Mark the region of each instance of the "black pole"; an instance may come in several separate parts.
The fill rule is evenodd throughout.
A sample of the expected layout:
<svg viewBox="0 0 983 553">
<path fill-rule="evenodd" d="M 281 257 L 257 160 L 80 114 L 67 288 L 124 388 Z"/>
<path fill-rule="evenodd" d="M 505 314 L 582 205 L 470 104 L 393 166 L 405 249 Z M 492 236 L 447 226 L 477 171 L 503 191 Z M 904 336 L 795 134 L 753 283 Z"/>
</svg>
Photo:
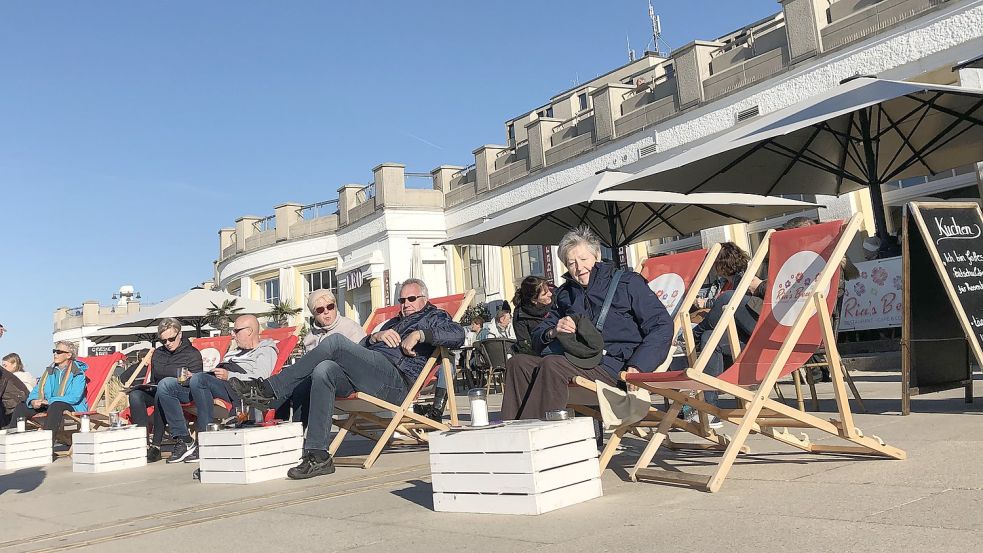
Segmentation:
<svg viewBox="0 0 983 553">
<path fill-rule="evenodd" d="M 866 108 L 859 111 L 859 125 L 862 137 L 865 159 L 867 167 L 866 171 L 872 206 L 876 232 L 876 236 L 881 240 L 880 251 L 884 252 L 893 251 L 894 238 L 888 234 L 882 192 L 881 183 L 878 177 L 878 171 L 876 153 L 871 135 L 871 124 L 869 112 Z"/>
<path fill-rule="evenodd" d="M 619 243 L 617 231 L 617 223 L 615 217 L 614 202 L 605 202 L 609 229 L 610 239 L 609 245 L 612 249 L 612 254 L 619 267 L 623 265 L 620 253 Z"/>
</svg>

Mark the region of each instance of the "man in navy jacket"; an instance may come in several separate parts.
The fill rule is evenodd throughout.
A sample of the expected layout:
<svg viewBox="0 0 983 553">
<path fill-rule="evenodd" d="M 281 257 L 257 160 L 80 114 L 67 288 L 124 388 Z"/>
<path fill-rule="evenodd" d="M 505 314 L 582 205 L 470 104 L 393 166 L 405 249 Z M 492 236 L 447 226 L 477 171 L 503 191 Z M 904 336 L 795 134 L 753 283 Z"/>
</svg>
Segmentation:
<svg viewBox="0 0 983 553">
<path fill-rule="evenodd" d="M 400 315 L 386 322 L 380 330 L 368 336 L 358 345 L 341 335 L 330 335 L 293 365 L 267 380 L 229 381 L 232 386 L 247 404 L 264 410 L 276 399 L 289 397 L 295 388 L 309 378 L 311 383 L 311 406 L 302 462 L 287 473 L 291 479 L 303 479 L 335 472 L 333 462 L 327 451 L 335 398 L 357 392 L 363 392 L 395 404 L 400 404 L 436 348 L 442 346 L 453 348 L 460 347 L 464 340 L 464 329 L 445 312 L 429 303 L 426 284 L 418 279 L 409 279 L 402 284 L 399 297 Z"/>
</svg>

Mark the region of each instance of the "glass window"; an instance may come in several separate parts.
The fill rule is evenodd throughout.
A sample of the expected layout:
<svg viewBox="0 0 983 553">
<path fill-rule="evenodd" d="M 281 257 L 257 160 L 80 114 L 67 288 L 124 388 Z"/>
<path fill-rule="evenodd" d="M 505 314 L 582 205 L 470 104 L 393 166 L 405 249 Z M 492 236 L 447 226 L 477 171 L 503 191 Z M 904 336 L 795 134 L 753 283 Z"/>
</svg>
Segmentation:
<svg viewBox="0 0 983 553">
<path fill-rule="evenodd" d="M 510 124 L 507 126 L 507 130 L 508 140 L 509 142 L 514 144 L 515 140 L 515 129 L 514 124 Z"/>
<path fill-rule="evenodd" d="M 578 95 L 579 106 L 579 110 L 582 111 L 588 109 L 588 94 L 585 92 Z"/>
<path fill-rule="evenodd" d="M 338 284 L 335 268 L 323 270 L 304 274 L 304 291 L 305 297 L 315 290 L 324 289 L 329 290 L 337 296 L 338 290 Z"/>
<path fill-rule="evenodd" d="M 260 282 L 258 284 L 263 292 L 264 301 L 275 305 L 280 303 L 280 292 L 279 279 L 276 278 Z"/>
<path fill-rule="evenodd" d="M 464 281 L 465 289 L 483 290 L 484 286 L 484 248 L 481 246 L 461 246 L 461 256 L 464 267 Z"/>
<path fill-rule="evenodd" d="M 520 283 L 523 278 L 530 275 L 543 276 L 544 272 L 544 266 L 542 257 L 543 249 L 541 246 L 515 246 L 511 248 L 512 253 L 513 277 L 516 284 Z"/>
</svg>

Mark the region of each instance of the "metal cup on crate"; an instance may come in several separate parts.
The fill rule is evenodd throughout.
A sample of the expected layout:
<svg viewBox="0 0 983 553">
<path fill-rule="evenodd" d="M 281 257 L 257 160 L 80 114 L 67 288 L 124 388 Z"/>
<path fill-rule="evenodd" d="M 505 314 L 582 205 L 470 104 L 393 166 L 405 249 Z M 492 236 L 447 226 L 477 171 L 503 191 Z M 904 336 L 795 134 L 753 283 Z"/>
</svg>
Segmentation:
<svg viewBox="0 0 983 553">
<path fill-rule="evenodd" d="M 561 421 L 571 419 L 569 410 L 565 409 L 559 409 L 557 410 L 550 410 L 545 413 L 545 421 Z"/>
</svg>

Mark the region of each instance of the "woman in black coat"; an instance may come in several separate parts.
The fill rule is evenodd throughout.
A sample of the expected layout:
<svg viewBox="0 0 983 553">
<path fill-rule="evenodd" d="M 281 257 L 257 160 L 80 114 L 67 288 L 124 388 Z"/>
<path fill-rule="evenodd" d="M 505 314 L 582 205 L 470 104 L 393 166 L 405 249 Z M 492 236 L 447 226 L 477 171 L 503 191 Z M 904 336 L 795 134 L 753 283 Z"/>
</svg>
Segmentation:
<svg viewBox="0 0 983 553">
<path fill-rule="evenodd" d="M 539 352 L 534 349 L 532 343 L 532 332 L 543 320 L 549 311 L 552 301 L 552 290 L 549 282 L 540 277 L 531 275 L 524 278 L 513 298 L 513 303 L 516 307 L 512 323 L 516 338 L 516 353 L 539 356 Z"/>
</svg>

